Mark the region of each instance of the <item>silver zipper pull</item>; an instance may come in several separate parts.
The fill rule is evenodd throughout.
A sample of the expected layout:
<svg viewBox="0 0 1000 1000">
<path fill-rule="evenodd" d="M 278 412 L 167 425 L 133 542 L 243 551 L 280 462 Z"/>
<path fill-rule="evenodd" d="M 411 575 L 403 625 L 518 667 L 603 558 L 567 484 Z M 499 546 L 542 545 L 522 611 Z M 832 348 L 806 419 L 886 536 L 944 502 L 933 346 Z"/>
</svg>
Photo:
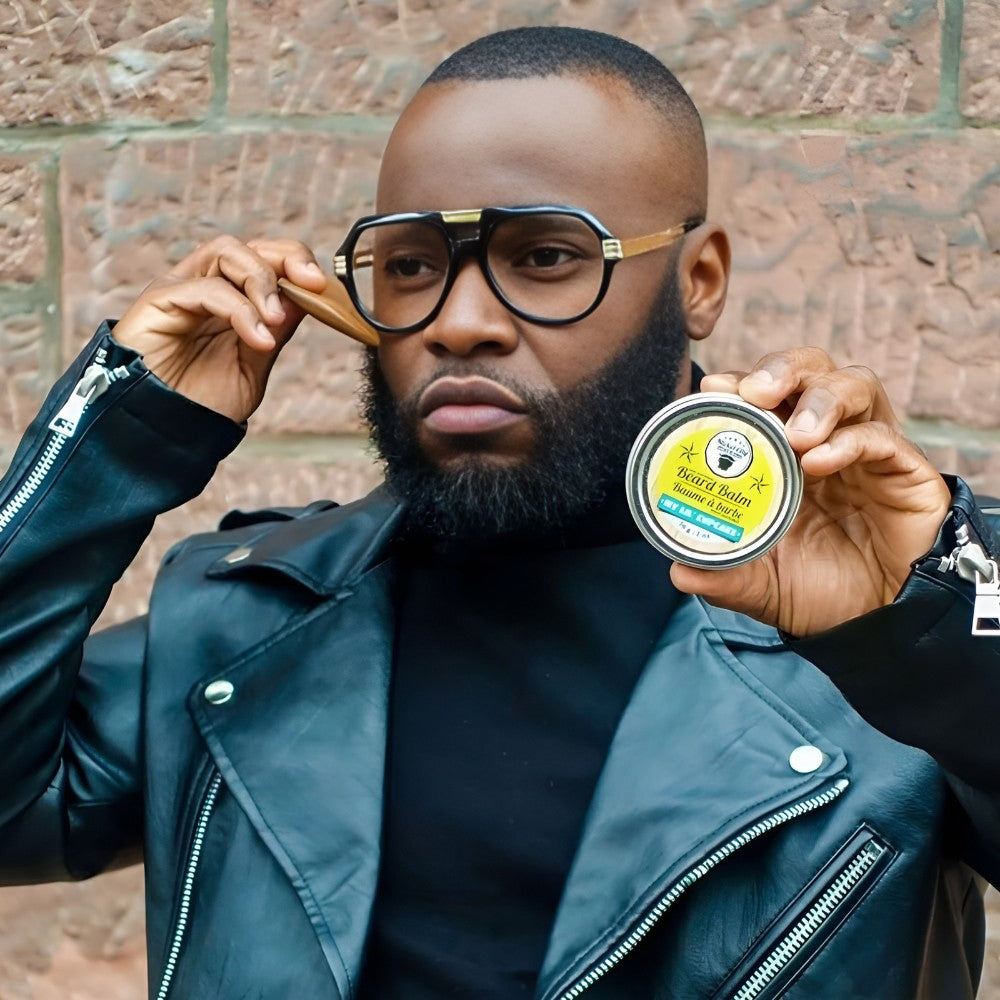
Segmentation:
<svg viewBox="0 0 1000 1000">
<path fill-rule="evenodd" d="M 92 364 L 87 368 L 68 399 L 49 424 L 49 429 L 66 437 L 72 437 L 75 433 L 81 417 L 88 404 L 106 391 L 111 381 L 108 370 L 98 364 Z"/>
<path fill-rule="evenodd" d="M 972 636 L 985 636 L 1000 637 L 1000 570 L 996 561 L 987 559 L 987 573 L 976 572 L 976 595 L 974 604 Z"/>
<path fill-rule="evenodd" d="M 941 557 L 937 568 L 940 573 L 954 572 L 962 579 L 974 583 L 976 587 L 971 632 L 972 636 L 985 636 L 1000 637 L 1000 572 L 997 561 L 989 557 L 968 523 L 962 521 L 955 528 L 956 546 L 948 556 Z"/>
<path fill-rule="evenodd" d="M 990 569 L 991 561 L 977 538 L 974 538 L 968 523 L 962 522 L 955 529 L 956 546 L 949 555 L 940 558 L 938 573 L 956 572 L 963 580 L 976 583 L 979 576 L 990 578 Z"/>
<path fill-rule="evenodd" d="M 968 581 L 978 583 L 979 577 L 992 578 L 990 567 L 994 565 L 986 554 L 981 545 L 970 541 L 955 552 L 955 570 L 959 576 Z"/>
</svg>

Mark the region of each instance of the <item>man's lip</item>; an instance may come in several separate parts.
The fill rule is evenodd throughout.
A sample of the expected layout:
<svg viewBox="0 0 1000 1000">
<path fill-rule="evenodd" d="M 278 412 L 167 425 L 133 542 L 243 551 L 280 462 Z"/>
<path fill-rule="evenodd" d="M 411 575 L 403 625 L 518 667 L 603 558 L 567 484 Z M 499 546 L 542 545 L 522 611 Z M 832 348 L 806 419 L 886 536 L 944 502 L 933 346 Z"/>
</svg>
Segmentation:
<svg viewBox="0 0 1000 1000">
<path fill-rule="evenodd" d="M 426 428 L 438 434 L 449 436 L 483 435 L 495 433 L 523 419 L 527 408 L 524 402 L 515 392 L 492 380 L 481 376 L 461 377 L 443 376 L 430 385 L 421 395 L 418 404 L 418 413 Z"/>
<path fill-rule="evenodd" d="M 515 392 L 496 382 L 482 376 L 468 377 L 445 376 L 435 380 L 421 395 L 418 402 L 418 415 L 424 419 L 435 410 L 447 406 L 489 407 L 517 414 L 526 413 L 526 404 Z"/>
</svg>

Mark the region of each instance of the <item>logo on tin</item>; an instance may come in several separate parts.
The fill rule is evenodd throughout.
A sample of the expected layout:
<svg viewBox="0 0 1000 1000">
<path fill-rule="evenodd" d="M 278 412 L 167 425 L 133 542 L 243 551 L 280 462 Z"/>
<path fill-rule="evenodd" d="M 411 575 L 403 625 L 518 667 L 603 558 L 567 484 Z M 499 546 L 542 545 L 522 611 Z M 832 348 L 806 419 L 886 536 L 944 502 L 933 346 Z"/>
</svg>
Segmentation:
<svg viewBox="0 0 1000 1000">
<path fill-rule="evenodd" d="M 724 431 L 712 437 L 706 446 L 705 455 L 706 463 L 713 473 L 723 478 L 731 479 L 742 475 L 749 467 L 753 459 L 752 445 L 747 437 L 737 431 Z"/>
</svg>

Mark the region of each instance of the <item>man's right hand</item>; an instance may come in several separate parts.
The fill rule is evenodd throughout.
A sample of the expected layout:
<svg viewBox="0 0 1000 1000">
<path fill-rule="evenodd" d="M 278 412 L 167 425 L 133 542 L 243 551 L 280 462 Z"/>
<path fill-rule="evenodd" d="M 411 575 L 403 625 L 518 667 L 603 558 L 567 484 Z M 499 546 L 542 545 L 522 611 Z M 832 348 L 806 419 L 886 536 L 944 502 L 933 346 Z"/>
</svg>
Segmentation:
<svg viewBox="0 0 1000 1000">
<path fill-rule="evenodd" d="M 260 404 L 273 363 L 305 313 L 280 295 L 276 280 L 283 275 L 306 290 L 322 292 L 327 282 L 311 251 L 302 243 L 290 240 L 260 240 L 245 244 L 231 236 L 220 236 L 201 246 L 175 266 L 166 276 L 149 284 L 114 328 L 115 340 L 141 353 L 148 368 L 173 389 L 241 424 Z"/>
</svg>

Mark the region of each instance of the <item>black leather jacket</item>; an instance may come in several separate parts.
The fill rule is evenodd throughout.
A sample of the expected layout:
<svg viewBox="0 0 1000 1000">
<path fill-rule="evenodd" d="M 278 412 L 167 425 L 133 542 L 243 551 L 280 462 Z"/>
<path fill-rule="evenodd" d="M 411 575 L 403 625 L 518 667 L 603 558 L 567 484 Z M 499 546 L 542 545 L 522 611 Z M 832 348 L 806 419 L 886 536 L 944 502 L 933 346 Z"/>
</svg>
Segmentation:
<svg viewBox="0 0 1000 1000">
<path fill-rule="evenodd" d="M 81 877 L 145 856 L 150 995 L 186 998 L 350 997 L 358 973 L 377 879 L 387 705 L 393 630 L 391 545 L 401 509 L 383 490 L 356 504 L 230 516 L 220 532 L 189 539 L 166 557 L 146 618 L 85 639 L 112 583 L 131 559 L 157 513 L 196 494 L 242 433 L 227 421 L 169 391 L 103 331 L 49 399 L 0 486 L 0 865 L 8 882 Z M 919 563 L 895 605 L 790 648 L 772 629 L 689 598 L 675 612 L 625 711 L 603 770 L 553 928 L 536 997 L 790 998 L 962 998 L 974 996 L 984 946 L 980 875 L 1000 882 L 1000 763 L 991 735 L 1000 702 L 1000 638 L 970 637 L 972 587 L 932 555 Z M 990 550 L 990 534 L 961 483 L 938 546 L 949 553 L 967 518 Z M 83 371 L 98 349 L 103 372 Z"/>
</svg>

